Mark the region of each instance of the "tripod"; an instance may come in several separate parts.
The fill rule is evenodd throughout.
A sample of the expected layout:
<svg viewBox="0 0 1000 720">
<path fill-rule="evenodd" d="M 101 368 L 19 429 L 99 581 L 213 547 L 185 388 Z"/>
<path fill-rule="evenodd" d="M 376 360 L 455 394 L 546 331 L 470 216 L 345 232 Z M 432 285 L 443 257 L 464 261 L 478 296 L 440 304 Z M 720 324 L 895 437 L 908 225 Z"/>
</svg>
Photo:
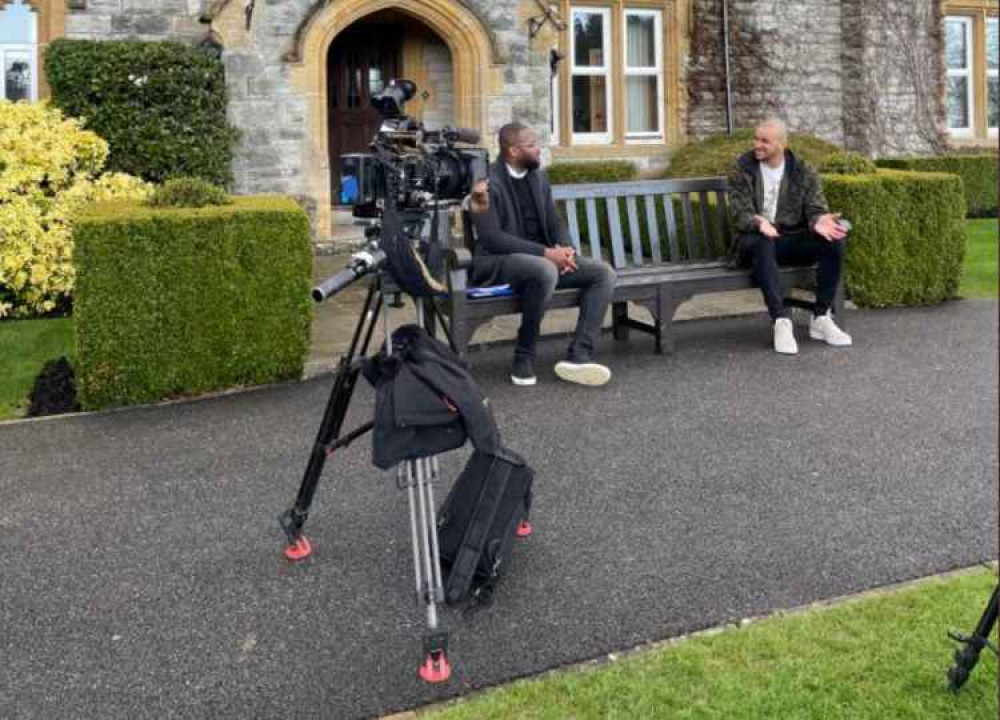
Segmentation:
<svg viewBox="0 0 1000 720">
<path fill-rule="evenodd" d="M 974 632 L 969 637 L 953 632 L 948 633 L 950 638 L 965 645 L 956 650 L 954 656 L 954 666 L 950 668 L 947 675 L 949 687 L 953 692 L 958 692 L 967 680 L 970 674 L 978 662 L 980 654 L 984 647 L 989 647 L 996 653 L 997 649 L 990 644 L 989 639 L 998 617 L 998 593 L 1000 593 L 1000 586 L 996 586 Z"/>
<path fill-rule="evenodd" d="M 301 561 L 312 553 L 312 545 L 302 531 L 327 459 L 372 429 L 373 422 L 368 422 L 342 435 L 341 431 L 357 381 L 387 295 L 400 295 L 387 274 L 379 272 L 373 277 L 347 353 L 341 356 L 327 404 L 294 505 L 279 516 L 279 522 L 288 540 L 284 553 L 290 561 Z M 422 679 L 433 684 L 449 679 L 451 670 L 447 657 L 448 632 L 439 627 L 437 608 L 444 598 L 433 484 L 439 477 L 438 459 L 431 457 L 405 461 L 396 466 L 396 485 L 407 491 L 417 600 L 426 608 L 427 628 L 424 638 L 424 660 L 418 671 Z M 347 268 L 313 292 L 317 299 L 333 294 L 367 271 L 360 268 Z M 438 313 L 433 302 L 416 299 L 417 325 L 424 326 L 424 312 Z M 385 346 L 387 354 L 392 352 L 389 323 L 385 322 Z"/>
</svg>

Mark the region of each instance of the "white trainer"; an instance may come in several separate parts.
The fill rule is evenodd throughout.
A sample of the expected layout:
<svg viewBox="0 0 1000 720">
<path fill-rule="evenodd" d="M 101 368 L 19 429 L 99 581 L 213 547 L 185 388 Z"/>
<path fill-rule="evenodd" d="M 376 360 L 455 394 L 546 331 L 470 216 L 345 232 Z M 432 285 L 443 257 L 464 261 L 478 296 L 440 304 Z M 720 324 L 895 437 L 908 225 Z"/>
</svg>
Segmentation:
<svg viewBox="0 0 1000 720">
<path fill-rule="evenodd" d="M 825 314 L 820 316 L 813 316 L 810 322 L 810 338 L 823 341 L 832 346 L 841 347 L 847 347 L 852 345 L 852 340 L 851 336 L 839 328 L 834 321 L 829 311 Z"/>
<path fill-rule="evenodd" d="M 554 367 L 555 374 L 561 379 L 565 381 L 587 386 L 601 386 L 607 383 L 611 377 L 611 371 L 605 366 L 597 363 L 589 362 L 576 363 L 568 361 L 560 361 Z"/>
<path fill-rule="evenodd" d="M 793 325 L 789 318 L 782 317 L 777 319 L 774 323 L 774 349 L 777 353 L 791 355 L 796 355 L 798 352 L 798 347 L 794 336 Z"/>
</svg>

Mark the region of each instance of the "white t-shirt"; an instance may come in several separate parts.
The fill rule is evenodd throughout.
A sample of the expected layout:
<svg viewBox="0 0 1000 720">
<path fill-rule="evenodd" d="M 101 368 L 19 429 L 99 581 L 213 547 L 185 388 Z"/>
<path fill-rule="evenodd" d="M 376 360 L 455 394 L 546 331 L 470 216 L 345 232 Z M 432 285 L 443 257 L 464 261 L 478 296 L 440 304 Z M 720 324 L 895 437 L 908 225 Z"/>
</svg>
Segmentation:
<svg viewBox="0 0 1000 720">
<path fill-rule="evenodd" d="M 760 166 L 762 175 L 764 190 L 764 195 L 762 211 L 763 216 L 772 224 L 775 220 L 780 189 L 785 167 L 784 162 L 778 168 L 773 168 L 763 163 Z"/>
</svg>

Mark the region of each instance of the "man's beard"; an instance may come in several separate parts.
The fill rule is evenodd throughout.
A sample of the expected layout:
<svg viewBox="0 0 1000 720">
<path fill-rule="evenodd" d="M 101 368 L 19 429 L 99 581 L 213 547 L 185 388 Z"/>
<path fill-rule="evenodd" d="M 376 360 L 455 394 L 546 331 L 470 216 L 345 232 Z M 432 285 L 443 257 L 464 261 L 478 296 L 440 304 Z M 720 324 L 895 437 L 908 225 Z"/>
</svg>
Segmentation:
<svg viewBox="0 0 1000 720">
<path fill-rule="evenodd" d="M 524 170 L 528 171 L 532 171 L 537 170 L 540 166 L 540 160 L 535 157 L 523 157 L 521 160 L 521 165 Z"/>
</svg>

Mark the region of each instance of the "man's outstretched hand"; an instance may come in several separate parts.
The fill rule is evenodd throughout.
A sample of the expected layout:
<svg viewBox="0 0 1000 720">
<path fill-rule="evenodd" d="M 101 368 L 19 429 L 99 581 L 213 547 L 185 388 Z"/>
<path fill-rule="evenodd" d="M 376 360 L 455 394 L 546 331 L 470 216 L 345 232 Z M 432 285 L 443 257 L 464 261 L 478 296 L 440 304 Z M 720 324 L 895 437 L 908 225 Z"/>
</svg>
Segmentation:
<svg viewBox="0 0 1000 720">
<path fill-rule="evenodd" d="M 559 274 L 563 275 L 576 270 L 577 266 L 575 258 L 576 254 L 574 248 L 565 246 L 548 247 L 544 251 L 544 257 L 555 264 L 559 270 Z"/>
<path fill-rule="evenodd" d="M 841 216 L 840 213 L 828 213 L 820 216 L 814 226 L 814 232 L 820 235 L 830 242 L 842 240 L 847 235 L 847 231 L 840 225 L 839 220 Z"/>
<path fill-rule="evenodd" d="M 758 223 L 758 229 L 760 233 L 769 238 L 776 239 L 779 237 L 779 233 L 772 223 L 762 216 L 756 216 Z"/>
</svg>

